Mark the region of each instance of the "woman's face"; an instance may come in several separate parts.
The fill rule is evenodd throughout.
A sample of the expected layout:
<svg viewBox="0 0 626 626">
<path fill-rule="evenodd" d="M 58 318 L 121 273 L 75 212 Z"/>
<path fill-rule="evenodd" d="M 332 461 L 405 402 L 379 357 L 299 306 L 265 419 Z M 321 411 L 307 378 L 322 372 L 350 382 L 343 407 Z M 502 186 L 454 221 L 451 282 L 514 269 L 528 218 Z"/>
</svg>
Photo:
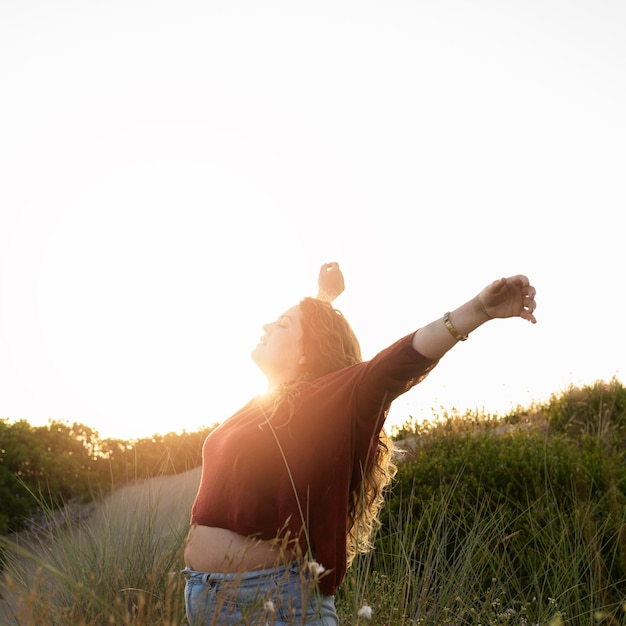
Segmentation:
<svg viewBox="0 0 626 626">
<path fill-rule="evenodd" d="M 277 320 L 263 326 L 264 334 L 250 356 L 265 375 L 272 386 L 290 382 L 301 378 L 304 372 L 305 358 L 302 351 L 302 331 L 300 306 L 296 305 L 279 316 Z"/>
</svg>

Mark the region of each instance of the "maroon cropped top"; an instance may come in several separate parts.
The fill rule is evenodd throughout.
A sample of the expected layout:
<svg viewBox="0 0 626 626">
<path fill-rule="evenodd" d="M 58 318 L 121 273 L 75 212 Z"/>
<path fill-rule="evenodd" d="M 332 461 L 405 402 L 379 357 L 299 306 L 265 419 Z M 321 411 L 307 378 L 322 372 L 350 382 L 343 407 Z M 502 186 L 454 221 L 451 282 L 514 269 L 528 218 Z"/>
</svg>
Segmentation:
<svg viewBox="0 0 626 626">
<path fill-rule="evenodd" d="M 245 536 L 253 536 L 266 540 L 287 535 L 298 540 L 303 553 L 310 555 L 327 570 L 318 582 L 321 593 L 333 595 L 345 576 L 348 504 L 351 490 L 360 485 L 363 467 L 376 449 L 378 438 L 391 402 L 423 379 L 436 363 L 412 349 L 412 333 L 394 343 L 370 360 L 340 370 L 301 386 L 297 396 L 274 407 L 267 398 L 254 399 L 209 434 L 204 444 L 202 477 L 191 515 L 191 524 L 224 528 Z"/>
</svg>

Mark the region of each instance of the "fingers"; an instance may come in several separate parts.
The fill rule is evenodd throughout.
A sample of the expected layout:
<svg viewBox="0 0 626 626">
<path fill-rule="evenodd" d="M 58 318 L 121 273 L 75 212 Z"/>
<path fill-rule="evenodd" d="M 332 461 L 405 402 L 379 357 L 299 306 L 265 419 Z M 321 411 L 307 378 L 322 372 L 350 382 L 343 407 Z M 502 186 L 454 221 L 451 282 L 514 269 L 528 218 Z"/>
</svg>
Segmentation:
<svg viewBox="0 0 626 626">
<path fill-rule="evenodd" d="M 513 284 L 519 287 L 522 294 L 531 298 L 531 299 L 535 297 L 536 293 L 536 289 L 531 285 L 529 280 L 527 276 L 523 275 L 517 275 L 507 279 Z M 506 279 L 500 279 L 503 280 L 508 280 Z"/>
<path fill-rule="evenodd" d="M 524 296 L 523 301 L 523 308 L 520 314 L 521 317 L 533 323 L 536 323 L 536 319 L 534 315 L 537 305 L 535 299 L 536 292 L 535 288 L 530 285 L 526 289 L 528 293 Z"/>
<path fill-rule="evenodd" d="M 320 269 L 318 279 L 318 297 L 331 302 L 343 292 L 345 288 L 344 278 L 337 262 L 332 262 L 323 264 Z"/>
<path fill-rule="evenodd" d="M 334 266 L 338 266 L 338 264 L 334 263 L 324 263 L 320 268 L 318 278 L 318 282 L 320 281 L 324 281 L 326 276 L 328 272 L 332 270 Z"/>
<path fill-rule="evenodd" d="M 530 286 L 530 282 L 527 276 L 523 275 L 519 274 L 521 275 L 516 275 L 510 278 L 509 280 L 523 289 L 527 288 Z"/>
<path fill-rule="evenodd" d="M 518 315 L 534 324 L 537 321 L 534 315 L 537 305 L 535 300 L 536 292 L 535 287 L 531 285 L 527 276 L 521 274 L 510 277 L 508 281 L 511 285 L 515 287 L 518 293 L 522 298 L 520 310 Z"/>
</svg>

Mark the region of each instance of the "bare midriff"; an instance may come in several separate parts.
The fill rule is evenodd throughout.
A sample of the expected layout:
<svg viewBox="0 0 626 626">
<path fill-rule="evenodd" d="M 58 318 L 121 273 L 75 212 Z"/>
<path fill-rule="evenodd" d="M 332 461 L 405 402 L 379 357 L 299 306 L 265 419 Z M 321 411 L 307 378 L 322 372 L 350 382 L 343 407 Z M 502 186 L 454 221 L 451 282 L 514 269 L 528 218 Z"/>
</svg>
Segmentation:
<svg viewBox="0 0 626 626">
<path fill-rule="evenodd" d="M 295 551 L 286 549 L 275 541 L 265 541 L 250 537 L 243 536 L 226 529 L 197 525 L 192 525 L 185 544 L 184 557 L 186 566 L 201 572 L 229 573 L 271 568 L 293 561 L 296 557 Z"/>
</svg>

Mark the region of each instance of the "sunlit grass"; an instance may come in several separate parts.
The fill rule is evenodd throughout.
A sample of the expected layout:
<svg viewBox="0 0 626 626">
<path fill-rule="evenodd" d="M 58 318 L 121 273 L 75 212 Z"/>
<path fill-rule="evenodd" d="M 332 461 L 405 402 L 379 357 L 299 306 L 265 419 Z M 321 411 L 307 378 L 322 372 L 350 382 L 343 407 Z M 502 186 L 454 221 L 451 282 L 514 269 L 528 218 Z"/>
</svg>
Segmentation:
<svg viewBox="0 0 626 626">
<path fill-rule="evenodd" d="M 4 541 L 7 551 L 7 568 L 3 585 L 5 594 L 12 601 L 5 608 L 4 624 L 155 624 L 172 625 L 184 623 L 183 581 L 180 575 L 182 547 L 188 528 L 190 503 L 197 487 L 197 471 L 180 476 L 169 476 L 121 489 L 97 507 L 89 518 L 72 523 L 57 512 L 43 511 L 49 518 L 45 531 L 23 537 L 17 542 Z"/>
<path fill-rule="evenodd" d="M 336 597 L 340 625 L 423 626 L 572 626 L 626 626 L 626 508 L 623 495 L 626 472 L 612 464 L 612 455 L 623 440 L 620 421 L 608 427 L 605 412 L 601 429 L 590 432 L 598 447 L 580 448 L 589 460 L 569 474 L 570 451 L 560 447 L 549 450 L 547 440 L 530 438 L 538 424 L 522 424 L 523 435 L 502 448 L 508 460 L 522 459 L 521 490 L 495 494 L 488 490 L 488 481 L 501 470 L 481 474 L 484 482 L 469 480 L 467 463 L 448 479 L 426 493 L 423 484 L 400 477 L 386 507 L 385 522 L 376 536 L 374 551 L 357 557 Z M 70 509 L 60 513 L 49 511 L 38 532 L 20 540 L 2 539 L 8 555 L 2 588 L 0 623 L 8 625 L 185 625 L 182 548 L 199 476 L 198 470 L 175 476 L 163 476 L 118 490 L 87 516 Z M 498 437 L 509 436 L 513 418 L 500 422 L 454 418 L 420 435 L 424 446 L 430 439 L 466 436 L 444 450 L 443 459 L 459 448 L 487 455 L 475 465 L 501 463 L 490 446 L 475 446 L 478 436 L 496 430 Z M 272 624 L 272 606 L 264 603 L 264 620 Z M 566 422 L 579 428 L 581 412 L 577 405 L 576 422 Z M 433 475 L 438 479 L 445 468 L 437 469 Z M 553 405 L 550 414 L 562 419 Z M 583 424 L 590 431 L 591 417 Z"/>
<path fill-rule="evenodd" d="M 403 507 L 393 521 L 393 531 L 377 537 L 375 552 L 357 557 L 336 600 L 341 625 L 376 624 L 393 626 L 482 624 L 489 625 L 626 624 L 624 606 L 603 605 L 603 578 L 592 556 L 599 529 L 590 532 L 590 516 L 586 510 L 577 511 L 573 519 L 559 514 L 559 507 L 548 491 L 545 502 L 532 503 L 529 507 L 548 507 L 556 513 L 550 529 L 540 522 L 526 530 L 528 547 L 538 564 L 536 581 L 533 589 L 520 589 L 516 576 L 520 555 L 507 549 L 513 537 L 506 535 L 509 522 L 503 510 L 501 517 L 485 510 L 480 501 L 467 501 L 462 520 L 447 496 L 428 503 L 418 524 Z M 173 625 L 186 623 L 184 614 L 181 548 L 187 529 L 187 513 L 193 490 L 173 498 L 174 488 L 151 493 L 149 482 L 140 487 L 128 488 L 107 502 L 87 521 L 78 521 L 73 528 L 42 534 L 12 553 L 3 587 L 13 597 L 12 616 L 6 616 L 3 624 L 96 625 L 100 624 Z M 451 558 L 447 551 L 461 527 L 464 537 Z M 544 580 L 560 581 L 547 592 Z M 167 498 L 168 515 L 163 515 L 163 498 Z M 452 496 L 458 485 L 450 485 L 448 495 Z"/>
</svg>

